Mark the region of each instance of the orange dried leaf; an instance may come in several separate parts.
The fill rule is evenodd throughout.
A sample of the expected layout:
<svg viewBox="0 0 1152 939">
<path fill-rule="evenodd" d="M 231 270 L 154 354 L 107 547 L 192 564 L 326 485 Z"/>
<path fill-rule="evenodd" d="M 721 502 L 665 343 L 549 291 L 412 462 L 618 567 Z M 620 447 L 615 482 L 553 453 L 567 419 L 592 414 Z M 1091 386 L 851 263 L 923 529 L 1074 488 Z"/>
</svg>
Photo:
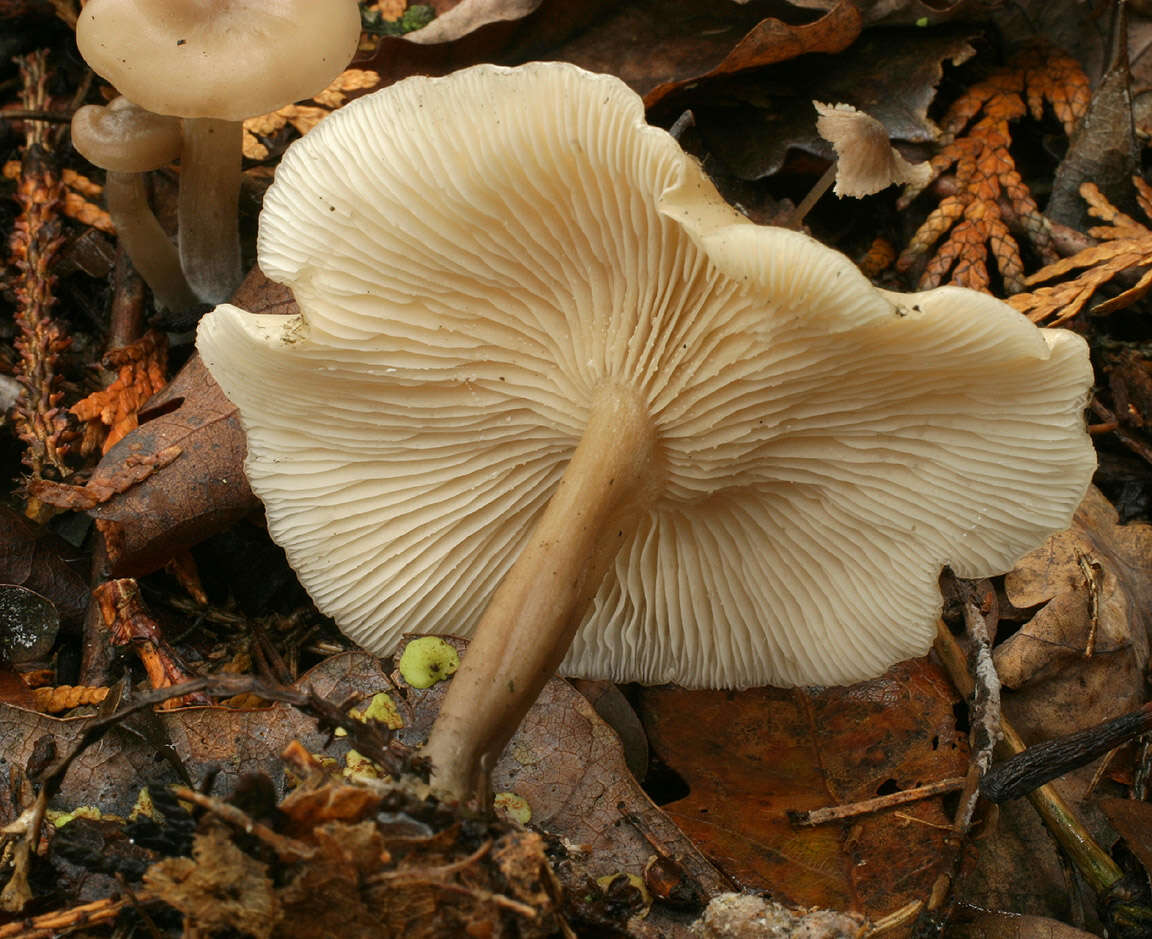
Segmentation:
<svg viewBox="0 0 1152 939">
<path fill-rule="evenodd" d="M 289 124 L 302 134 L 308 133 L 326 115 L 346 103 L 351 92 L 375 88 L 380 83 L 380 76 L 376 71 L 352 68 L 344 71 L 326 88 L 312 98 L 318 106 L 290 104 L 274 112 L 245 120 L 243 146 L 244 154 L 248 159 L 260 160 L 268 157 L 269 151 L 260 140 L 260 136 L 270 136 Z"/>
<path fill-rule="evenodd" d="M 1075 59 L 1051 47 L 1031 46 L 963 94 L 951 107 L 942 121 L 942 150 L 932 159 L 933 180 L 954 166 L 955 194 L 946 197 L 922 224 L 899 259 L 896 267 L 905 271 L 928 260 L 918 284 L 923 289 L 934 287 L 946 281 L 988 292 L 990 288 L 989 255 L 994 260 L 1006 290 L 1013 293 L 1023 289 L 1024 277 L 1019 247 L 1008 226 L 1009 220 L 1024 230 L 1042 259 L 1055 260 L 1048 227 L 1010 155 L 1011 122 L 1029 113 L 1039 119 L 1048 103 L 1069 135 L 1088 108 L 1090 90 L 1087 77 Z M 910 188 L 900 202 L 904 207 L 923 190 Z"/>
<path fill-rule="evenodd" d="M 1123 272 L 1138 268 L 1147 268 L 1136 283 L 1112 298 L 1093 307 L 1093 313 L 1104 314 L 1125 308 L 1145 296 L 1152 287 L 1152 230 L 1113 207 L 1093 183 L 1084 183 L 1080 188 L 1081 195 L 1089 205 L 1090 214 L 1105 221 L 1106 225 L 1093 227 L 1089 232 L 1101 242 L 1072 256 L 1046 266 L 1029 277 L 1025 283 L 1029 286 L 1079 271 L 1075 278 L 1010 297 L 1008 302 L 1035 322 L 1055 326 L 1065 323 L 1083 310 L 1097 290 Z M 1152 188 L 1140 178 L 1134 178 L 1141 207 L 1152 220 Z"/>
<path fill-rule="evenodd" d="M 98 705 L 104 701 L 109 691 L 108 687 L 79 686 L 61 685 L 63 686 L 36 688 L 33 692 L 37 710 L 43 713 L 61 713 L 77 707 Z"/>
<path fill-rule="evenodd" d="M 106 389 L 92 393 L 70 409 L 80 421 L 87 423 L 82 450 L 86 453 L 93 452 L 99 445 L 103 454 L 138 425 L 137 411 L 150 397 L 166 385 L 167 344 L 163 334 L 152 331 L 131 345 L 110 351 L 105 358 L 105 366 L 118 369 L 118 377 Z"/>
<path fill-rule="evenodd" d="M 877 236 L 864 255 L 858 262 L 858 268 L 870 279 L 878 276 L 884 271 L 890 268 L 896 259 L 896 249 L 892 242 L 883 236 Z"/>
<path fill-rule="evenodd" d="M 166 688 L 195 677 L 167 641 L 161 628 L 147 610 L 135 579 L 123 578 L 105 582 L 95 589 L 93 593 L 105 625 L 110 631 L 113 645 L 130 646 L 140 659 L 153 688 Z M 207 705 L 212 701 L 202 693 L 194 692 L 178 698 L 174 698 L 161 705 L 162 709 L 193 705 Z"/>
</svg>

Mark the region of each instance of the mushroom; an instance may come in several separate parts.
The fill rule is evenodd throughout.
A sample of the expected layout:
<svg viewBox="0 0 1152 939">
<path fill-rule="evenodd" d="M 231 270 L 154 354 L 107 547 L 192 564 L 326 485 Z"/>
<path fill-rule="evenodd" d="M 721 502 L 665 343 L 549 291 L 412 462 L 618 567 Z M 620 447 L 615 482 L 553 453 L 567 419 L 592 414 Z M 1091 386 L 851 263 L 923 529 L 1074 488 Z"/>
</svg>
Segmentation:
<svg viewBox="0 0 1152 939">
<path fill-rule="evenodd" d="M 887 130 L 878 119 L 845 103 L 828 104 L 812 101 L 818 113 L 816 125 L 819 135 L 832 144 L 835 156 L 830 166 L 791 214 L 787 227 L 798 227 L 809 211 L 835 182 L 834 193 L 839 197 L 863 198 L 893 185 L 911 184 L 924 186 L 932 175 L 929 163 L 910 164 L 891 144 Z"/>
<path fill-rule="evenodd" d="M 172 162 L 179 156 L 182 146 L 180 120 L 146 111 L 120 95 L 107 106 L 88 105 L 76 110 L 71 126 L 73 143 L 78 152 L 95 165 L 106 170 L 105 201 L 123 247 L 154 294 L 160 307 L 177 310 L 194 306 L 197 302 L 181 269 L 178 253 L 154 215 L 148 201 L 147 184 L 143 174 Z"/>
<path fill-rule="evenodd" d="M 836 168 L 834 193 L 840 197 L 847 196 L 859 198 L 876 193 L 892 185 L 912 184 L 922 186 L 926 184 L 932 173 L 929 163 L 910 164 L 891 144 L 887 130 L 878 119 L 845 103 L 828 104 L 812 101 L 818 115 L 816 124 L 818 133 L 834 147 Z"/>
<path fill-rule="evenodd" d="M 247 474 L 266 507 L 269 528 L 320 608 L 370 651 L 391 653 L 406 633 L 473 636 L 427 744 L 435 784 L 452 799 L 482 798 L 494 762 L 551 674 L 707 687 L 854 682 L 928 649 L 941 603 L 936 578 L 945 563 L 967 578 L 1000 571 L 1071 518 L 1096 464 L 1081 412 L 1092 376 L 1083 339 L 1063 330 L 1040 330 L 999 300 L 952 286 L 907 296 L 875 289 L 845 257 L 798 232 L 754 225 L 723 202 L 699 166 L 664 131 L 645 125 L 642 101 L 619 80 L 557 62 L 509 68 L 479 65 L 442 78 L 411 78 L 352 103 L 290 148 L 266 197 L 258 242 L 260 268 L 295 292 L 299 316 L 252 315 L 223 304 L 201 321 L 197 345 L 209 370 L 238 409 L 248 437 Z"/>
<path fill-rule="evenodd" d="M 237 209 L 241 172 L 242 121 L 313 94 L 327 86 L 354 54 L 360 33 L 359 8 L 350 0 L 88 0 L 77 21 L 77 44 L 90 66 L 136 104 L 152 112 L 184 118 L 178 221 L 179 254 L 184 272 L 195 293 L 206 303 L 229 298 L 241 278 Z"/>
</svg>

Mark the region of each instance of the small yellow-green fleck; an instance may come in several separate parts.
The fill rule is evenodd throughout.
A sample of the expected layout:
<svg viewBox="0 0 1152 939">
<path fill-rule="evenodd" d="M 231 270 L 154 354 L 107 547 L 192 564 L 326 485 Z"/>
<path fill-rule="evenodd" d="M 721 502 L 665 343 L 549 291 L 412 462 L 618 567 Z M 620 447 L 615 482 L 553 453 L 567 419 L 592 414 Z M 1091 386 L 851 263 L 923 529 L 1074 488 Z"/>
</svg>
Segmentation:
<svg viewBox="0 0 1152 939">
<path fill-rule="evenodd" d="M 404 726 L 404 722 L 388 693 L 380 692 L 373 695 L 366 705 L 349 712 L 350 716 L 362 722 L 374 720 L 393 730 L 398 730 Z"/>
<path fill-rule="evenodd" d="M 512 821 L 525 825 L 531 820 L 532 814 L 529 804 L 523 797 L 513 792 L 506 791 L 495 794 L 493 801 L 494 809 L 496 813 Z"/>
<path fill-rule="evenodd" d="M 401 676 L 412 687 L 421 689 L 429 687 L 455 673 L 459 665 L 459 655 L 452 646 L 439 637 L 427 636 L 409 642 L 401 656 L 398 665 Z"/>
<path fill-rule="evenodd" d="M 138 820 L 142 818 L 146 818 L 158 821 L 161 820 L 161 816 L 156 810 L 152 799 L 148 789 L 142 787 L 139 791 L 138 796 L 129 815 L 129 820 Z"/>
<path fill-rule="evenodd" d="M 345 766 L 342 772 L 342 776 L 350 781 L 363 780 L 379 780 L 388 778 L 387 774 L 380 770 L 377 765 L 354 749 L 350 749 L 345 756 Z"/>
<path fill-rule="evenodd" d="M 67 812 L 58 812 L 51 810 L 46 811 L 47 818 L 59 829 L 75 819 L 82 818 L 93 820 L 100 820 L 104 819 L 118 821 L 124 821 L 120 817 L 112 815 L 105 815 L 97 806 L 81 806 Z"/>
<path fill-rule="evenodd" d="M 598 877 L 596 882 L 606 893 L 610 884 L 619 877 L 627 878 L 628 883 L 640 892 L 645 909 L 652 905 L 652 897 L 642 878 L 636 874 L 621 872 Z"/>
<path fill-rule="evenodd" d="M 920 17 L 915 22 L 915 26 L 923 28 L 929 25 L 929 17 Z"/>
</svg>

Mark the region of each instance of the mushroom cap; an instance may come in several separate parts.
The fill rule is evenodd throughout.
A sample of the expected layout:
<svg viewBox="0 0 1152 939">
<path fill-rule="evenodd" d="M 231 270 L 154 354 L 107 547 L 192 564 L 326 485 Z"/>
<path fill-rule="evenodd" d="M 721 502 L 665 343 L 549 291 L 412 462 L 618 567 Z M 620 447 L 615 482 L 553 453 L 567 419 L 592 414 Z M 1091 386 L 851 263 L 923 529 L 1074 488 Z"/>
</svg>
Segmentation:
<svg viewBox="0 0 1152 939">
<path fill-rule="evenodd" d="M 125 173 L 143 173 L 162 167 L 179 157 L 183 144 L 181 120 L 144 109 L 124 96 L 119 96 L 106 106 L 86 105 L 76 110 L 71 123 L 72 140 L 76 150 L 93 164 L 107 170 Z"/>
<path fill-rule="evenodd" d="M 355 0 L 89 0 L 77 19 L 77 41 L 81 54 L 94 70 L 140 106 L 157 113 L 190 118 L 214 118 L 237 121 L 274 110 L 323 90 L 341 71 L 355 53 L 360 33 L 360 13 Z"/>
<path fill-rule="evenodd" d="M 878 192 L 891 185 L 910 183 L 921 186 L 927 184 L 932 172 L 929 163 L 911 164 L 892 147 L 887 130 L 879 120 L 847 104 L 826 104 L 812 101 L 818 113 L 817 132 L 833 146 L 838 162 L 834 192 L 838 196 L 862 197 Z"/>
<path fill-rule="evenodd" d="M 618 551 L 561 669 L 571 675 L 704 686 L 851 682 L 929 648 L 939 610 L 938 573 L 945 563 L 969 578 L 1002 571 L 1051 532 L 1066 527 L 1096 464 L 1081 414 L 1091 377 L 1085 342 L 1064 330 L 1040 330 L 1001 301 L 956 287 L 903 296 L 878 290 L 842 255 L 797 232 L 754 225 L 724 203 L 699 166 L 665 132 L 645 125 L 642 101 L 620 81 L 555 62 L 510 69 L 481 65 L 441 78 L 411 78 L 354 102 L 289 149 L 266 198 L 258 244 L 261 268 L 296 294 L 300 316 L 252 315 L 225 304 L 201 320 L 198 344 L 206 365 L 238 409 L 248 435 L 247 474 L 266 506 L 269 530 L 320 607 L 364 647 L 386 654 L 409 632 L 468 635 L 552 493 L 582 433 L 591 400 L 604 383 L 630 384 L 647 404 L 656 431 L 660 494 Z"/>
</svg>

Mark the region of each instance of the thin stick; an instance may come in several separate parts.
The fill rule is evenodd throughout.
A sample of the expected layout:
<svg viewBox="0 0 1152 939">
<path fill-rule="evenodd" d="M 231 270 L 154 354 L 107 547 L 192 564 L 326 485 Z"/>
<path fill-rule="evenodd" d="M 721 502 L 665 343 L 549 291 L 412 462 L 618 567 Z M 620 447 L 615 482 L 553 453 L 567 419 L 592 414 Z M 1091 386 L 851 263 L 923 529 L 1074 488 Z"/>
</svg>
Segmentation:
<svg viewBox="0 0 1152 939">
<path fill-rule="evenodd" d="M 829 167 L 800 203 L 786 219 L 782 222 L 781 227 L 792 229 L 799 229 L 808 213 L 819 200 L 835 182 L 838 163 L 834 159 Z"/>
<path fill-rule="evenodd" d="M 23 120 L 65 124 L 70 123 L 72 118 L 71 113 L 47 110 L 22 108 L 20 109 L 6 109 L 0 110 L 0 119 L 15 121 Z"/>
<path fill-rule="evenodd" d="M 793 825 L 803 827 L 810 827 L 874 812 L 920 800 L 960 789 L 964 786 L 965 777 L 953 777 L 883 796 L 857 802 L 844 804 L 802 812 L 789 811 L 788 816 Z"/>
<path fill-rule="evenodd" d="M 1098 896 L 1103 894 L 1123 876 L 1119 867 L 1092 837 L 1063 798 L 1049 783 L 1030 792 L 1027 796 L 1051 834 Z M 972 694 L 975 686 L 967 666 L 964 653 L 946 625 L 941 622 L 938 626 L 935 649 L 957 689 L 966 697 Z M 1007 720 L 1001 719 L 1001 728 L 1004 738 L 997 751 L 1013 754 L 1022 752 L 1027 745 Z"/>
</svg>

